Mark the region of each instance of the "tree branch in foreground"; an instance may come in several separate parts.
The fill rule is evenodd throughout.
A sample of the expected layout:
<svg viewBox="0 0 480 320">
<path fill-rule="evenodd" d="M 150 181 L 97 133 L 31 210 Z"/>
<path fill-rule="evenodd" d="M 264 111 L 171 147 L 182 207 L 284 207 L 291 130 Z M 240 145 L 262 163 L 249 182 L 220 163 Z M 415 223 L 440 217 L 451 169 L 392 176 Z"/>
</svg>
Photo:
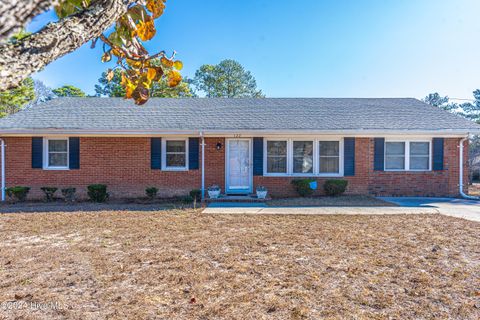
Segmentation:
<svg viewBox="0 0 480 320">
<path fill-rule="evenodd" d="M 88 41 L 98 37 L 119 18 L 126 13 L 129 4 L 135 2 L 131 0 L 97 0 L 87 9 L 62 19 L 57 22 L 49 24 L 38 32 L 16 43 L 5 43 L 0 45 L 0 91 L 4 90 L 17 86 L 20 82 L 31 74 L 42 69 L 51 62 L 75 50 Z"/>
<path fill-rule="evenodd" d="M 50 8 L 58 3 L 58 0 L 0 0 L 0 41 L 6 41 L 13 33 L 17 32 L 26 26 L 34 17 Z"/>
</svg>

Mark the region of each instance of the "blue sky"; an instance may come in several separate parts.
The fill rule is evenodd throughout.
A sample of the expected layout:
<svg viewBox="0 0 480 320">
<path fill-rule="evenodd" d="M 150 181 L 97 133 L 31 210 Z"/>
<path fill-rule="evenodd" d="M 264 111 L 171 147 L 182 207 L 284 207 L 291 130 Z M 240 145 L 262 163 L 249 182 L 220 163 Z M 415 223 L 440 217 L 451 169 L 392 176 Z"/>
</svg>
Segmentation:
<svg viewBox="0 0 480 320">
<path fill-rule="evenodd" d="M 216 63 L 225 58 L 236 59 L 256 76 L 258 87 L 271 97 L 422 97 L 431 92 L 437 91 L 455 98 L 471 98 L 473 89 L 480 88 L 480 21 L 477 16 L 480 11 L 480 0 L 318 0 L 278 1 L 252 0 L 235 1 L 215 0 L 168 0 L 165 14 L 156 20 L 157 36 L 146 44 L 151 51 L 176 50 L 184 65 L 183 74 L 192 78 L 199 65 Z M 66 84 L 73 84 L 92 94 L 101 72 L 113 65 L 100 63 L 101 45 L 92 50 L 88 44 L 76 51 L 54 62 L 33 77 L 54 88 Z M 52 13 L 45 13 L 34 20 L 29 27 L 32 32 L 54 18 Z"/>
</svg>

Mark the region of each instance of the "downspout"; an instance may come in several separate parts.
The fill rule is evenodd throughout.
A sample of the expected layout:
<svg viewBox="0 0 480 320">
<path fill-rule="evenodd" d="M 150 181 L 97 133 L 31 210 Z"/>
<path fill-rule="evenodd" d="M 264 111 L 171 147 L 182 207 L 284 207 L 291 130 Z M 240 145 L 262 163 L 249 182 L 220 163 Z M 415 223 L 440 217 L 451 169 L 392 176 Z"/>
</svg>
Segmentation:
<svg viewBox="0 0 480 320">
<path fill-rule="evenodd" d="M 470 135 L 466 135 L 468 136 L 460 140 L 459 145 L 459 192 L 460 196 L 466 199 L 475 200 L 480 200 L 480 198 L 478 197 L 471 196 L 464 193 L 463 188 L 463 183 L 464 185 L 463 179 L 464 173 L 463 175 L 464 169 L 464 142 L 468 140 Z"/>
<path fill-rule="evenodd" d="M 4 202 L 5 200 L 5 194 L 6 190 L 5 181 L 5 142 L 4 140 L 0 138 L 1 159 L 1 201 Z"/>
<path fill-rule="evenodd" d="M 201 168 L 202 166 L 201 173 L 201 201 L 203 202 L 205 198 L 205 175 L 204 171 L 205 167 L 205 145 L 204 136 L 203 132 L 200 132 L 201 142 L 201 156 L 202 154 L 201 161 Z"/>
</svg>

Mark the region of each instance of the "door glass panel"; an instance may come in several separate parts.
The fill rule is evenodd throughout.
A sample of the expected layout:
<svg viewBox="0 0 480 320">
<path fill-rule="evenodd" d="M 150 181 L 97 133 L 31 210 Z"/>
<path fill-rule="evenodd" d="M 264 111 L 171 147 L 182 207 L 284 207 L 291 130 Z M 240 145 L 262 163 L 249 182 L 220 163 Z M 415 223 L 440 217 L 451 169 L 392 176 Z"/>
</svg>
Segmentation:
<svg viewBox="0 0 480 320">
<path fill-rule="evenodd" d="M 229 179 L 229 189 L 250 189 L 250 176 L 249 157 L 250 159 L 249 140 L 231 140 L 229 143 L 229 173 L 228 171 Z"/>
</svg>

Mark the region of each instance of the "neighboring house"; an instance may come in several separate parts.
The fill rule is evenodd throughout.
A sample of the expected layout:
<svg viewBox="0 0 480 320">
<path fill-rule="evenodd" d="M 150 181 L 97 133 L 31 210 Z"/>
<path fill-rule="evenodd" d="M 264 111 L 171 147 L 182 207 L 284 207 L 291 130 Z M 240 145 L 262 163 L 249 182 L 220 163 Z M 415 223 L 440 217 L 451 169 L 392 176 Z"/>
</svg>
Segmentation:
<svg viewBox="0 0 480 320">
<path fill-rule="evenodd" d="M 162 196 L 183 195 L 196 188 L 218 184 L 226 194 L 245 194 L 254 192 L 256 186 L 266 186 L 272 196 L 295 196 L 290 180 L 300 177 L 314 177 L 320 182 L 316 194 L 322 194 L 321 182 L 332 178 L 345 179 L 349 181 L 347 193 L 392 196 L 459 196 L 459 142 L 471 133 L 480 133 L 480 126 L 414 99 L 319 99 L 315 98 L 215 99 L 204 98 L 168 99 L 151 98 L 145 106 L 134 106 L 131 101 L 118 98 L 58 98 L 0 120 L 0 136 L 6 143 L 6 186 L 24 185 L 32 187 L 31 197 L 41 197 L 40 186 L 76 187 L 85 197 L 85 186 L 95 183 L 107 184 L 112 197 L 132 197 L 143 196 L 146 187 L 157 186 Z M 464 143 L 464 164 L 468 162 L 468 142 Z M 464 176 L 467 182 L 467 171 L 465 167 Z"/>
</svg>

